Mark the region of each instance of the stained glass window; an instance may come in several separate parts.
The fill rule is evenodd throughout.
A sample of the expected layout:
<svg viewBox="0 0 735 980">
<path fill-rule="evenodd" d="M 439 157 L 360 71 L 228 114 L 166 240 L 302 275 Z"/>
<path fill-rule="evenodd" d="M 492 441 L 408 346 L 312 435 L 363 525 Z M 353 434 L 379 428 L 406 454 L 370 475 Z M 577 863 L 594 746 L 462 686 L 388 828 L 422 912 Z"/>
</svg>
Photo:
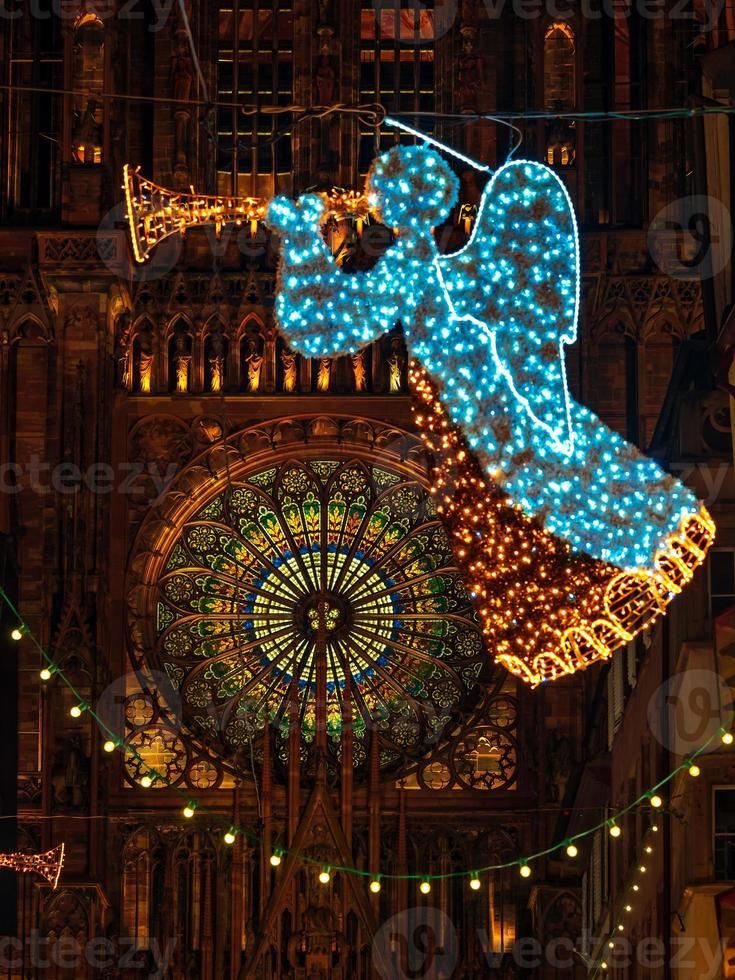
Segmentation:
<svg viewBox="0 0 735 980">
<path fill-rule="evenodd" d="M 304 753 L 315 739 L 317 666 L 322 658 L 327 704 L 327 737 L 332 758 L 339 759 L 344 721 L 352 717 L 356 766 L 366 764 L 372 728 L 379 732 L 381 765 L 388 768 L 428 753 L 446 730 L 454 728 L 459 713 L 478 699 L 480 672 L 492 670 L 472 608 L 427 490 L 397 469 L 348 459 L 293 461 L 258 471 L 207 501 L 183 526 L 169 553 L 159 585 L 156 631 L 159 663 L 182 694 L 184 712 L 193 734 L 218 740 L 231 752 L 260 737 L 267 719 L 275 726 L 278 757 L 287 759 L 289 698 L 296 691 Z"/>
</svg>

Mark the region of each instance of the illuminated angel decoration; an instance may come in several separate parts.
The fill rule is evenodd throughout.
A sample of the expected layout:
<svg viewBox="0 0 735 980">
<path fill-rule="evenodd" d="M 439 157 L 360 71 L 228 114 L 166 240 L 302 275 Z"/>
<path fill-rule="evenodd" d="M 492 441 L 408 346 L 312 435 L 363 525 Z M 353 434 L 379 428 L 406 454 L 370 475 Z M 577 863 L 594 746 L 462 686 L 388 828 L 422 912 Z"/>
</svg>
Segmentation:
<svg viewBox="0 0 735 980">
<path fill-rule="evenodd" d="M 439 253 L 432 231 L 446 219 L 457 200 L 459 182 L 435 149 L 420 146 L 395 148 L 377 160 L 368 180 L 371 202 L 387 226 L 397 229 L 396 241 L 370 271 L 354 275 L 342 273 L 325 244 L 319 228 L 324 204 L 315 196 L 271 202 L 268 221 L 284 237 L 276 315 L 291 344 L 313 358 L 351 353 L 401 322 L 408 347 L 427 372 L 442 405 L 476 457 L 485 475 L 515 505 L 575 551 L 619 570 L 661 576 L 661 557 L 692 516 L 703 522 L 711 538 L 712 523 L 693 494 L 570 397 L 565 370 L 565 346 L 576 342 L 579 307 L 579 241 L 572 203 L 561 180 L 546 165 L 517 160 L 500 167 L 485 188 L 472 236 L 463 250 L 445 257 Z M 698 544 L 697 564 L 704 556 Z"/>
</svg>

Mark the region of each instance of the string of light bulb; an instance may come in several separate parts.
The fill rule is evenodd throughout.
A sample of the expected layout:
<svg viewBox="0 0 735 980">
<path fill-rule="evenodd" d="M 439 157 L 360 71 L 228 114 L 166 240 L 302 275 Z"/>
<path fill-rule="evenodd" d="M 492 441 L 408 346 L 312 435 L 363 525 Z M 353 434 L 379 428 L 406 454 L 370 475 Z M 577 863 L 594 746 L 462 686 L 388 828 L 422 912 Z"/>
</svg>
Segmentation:
<svg viewBox="0 0 735 980">
<path fill-rule="evenodd" d="M 622 891 L 624 896 L 620 905 L 620 915 L 613 917 L 613 925 L 609 934 L 603 945 L 603 949 L 610 950 L 609 954 L 604 953 L 589 968 L 594 970 L 591 975 L 591 980 L 607 973 L 611 966 L 605 956 L 613 954 L 619 939 L 626 931 L 625 917 L 633 912 L 635 899 L 640 889 L 640 877 L 648 872 L 647 860 L 654 852 L 653 840 L 660 830 L 655 820 L 649 826 L 642 839 L 641 848 L 635 862 L 634 870 Z M 691 770 L 695 769 L 698 776 L 698 766 L 692 765 L 689 770 L 691 775 L 696 776 Z M 662 800 L 656 810 L 663 806 Z"/>
<path fill-rule="evenodd" d="M 593 826 L 541 850 L 516 859 L 467 870 L 438 873 L 380 873 L 345 865 L 328 865 L 307 855 L 282 847 L 274 848 L 269 860 L 274 871 L 286 860 L 320 868 L 319 882 L 328 885 L 334 873 L 348 874 L 368 880 L 371 892 L 378 895 L 384 881 L 417 881 L 419 892 L 425 896 L 431 892 L 432 882 L 465 878 L 471 890 L 476 891 L 482 887 L 481 876 L 495 872 L 516 869 L 521 878 L 530 879 L 533 873 L 532 864 L 540 859 L 564 852 L 569 859 L 579 855 L 578 843 L 605 829 L 616 840 L 622 836 L 621 819 L 641 807 L 657 813 L 664 807 L 663 790 L 683 771 L 693 778 L 699 777 L 700 771 L 697 761 L 719 738 L 724 746 L 732 746 L 735 736 L 725 728 L 721 728 L 662 779 L 634 800 Z M 1 585 L 0 597 L 17 622 L 9 633 L 17 642 L 27 637 L 40 653 L 45 665 L 41 672 L 41 679 L 47 681 L 56 676 L 71 692 L 77 701 L 71 710 L 72 717 L 78 718 L 86 713 L 95 721 L 101 733 L 107 737 L 102 747 L 105 752 L 122 751 L 142 764 L 145 774 L 139 782 L 143 789 L 150 789 L 154 782 L 159 782 L 185 801 L 181 812 L 184 820 L 192 820 L 199 812 L 224 826 L 223 843 L 232 846 L 240 835 L 253 844 L 262 844 L 261 838 L 246 829 L 226 820 L 221 813 L 188 796 L 146 761 L 135 748 L 117 736 L 84 698 L 42 645 Z"/>
</svg>

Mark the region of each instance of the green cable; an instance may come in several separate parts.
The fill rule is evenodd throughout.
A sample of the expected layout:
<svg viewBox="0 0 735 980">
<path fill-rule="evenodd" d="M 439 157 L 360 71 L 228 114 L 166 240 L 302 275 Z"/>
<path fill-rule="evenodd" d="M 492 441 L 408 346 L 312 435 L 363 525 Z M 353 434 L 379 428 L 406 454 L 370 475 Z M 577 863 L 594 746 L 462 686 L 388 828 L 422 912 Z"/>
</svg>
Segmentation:
<svg viewBox="0 0 735 980">
<path fill-rule="evenodd" d="M 28 635 L 48 665 L 74 695 L 82 708 L 94 719 L 100 729 L 111 737 L 116 746 L 140 762 L 148 774 L 174 792 L 197 812 L 202 812 L 253 843 L 263 844 L 262 838 L 239 826 L 223 822 L 221 813 L 208 807 L 200 806 L 196 799 L 180 790 L 146 761 L 137 750 L 118 737 L 81 695 L 39 642 L 1 585 L 0 596 L 16 618 L 23 630 L 23 635 Z M 592 827 L 545 849 L 519 859 L 472 869 L 472 874 L 481 874 L 519 867 L 552 854 L 574 842 L 588 837 L 618 821 L 623 816 L 645 803 L 660 789 L 667 785 L 682 771 L 689 768 L 692 761 L 704 753 L 719 734 L 723 734 L 725 729 L 720 729 L 675 769 L 631 803 Z M 380 873 L 381 880 L 396 881 L 438 881 L 467 877 L 471 872 L 466 870 L 434 874 L 410 874 Z M 322 867 L 324 862 L 285 848 L 277 847 L 280 855 L 302 863 Z M 331 864 L 331 870 L 366 878 L 373 878 L 376 873 L 348 866 Z"/>
</svg>

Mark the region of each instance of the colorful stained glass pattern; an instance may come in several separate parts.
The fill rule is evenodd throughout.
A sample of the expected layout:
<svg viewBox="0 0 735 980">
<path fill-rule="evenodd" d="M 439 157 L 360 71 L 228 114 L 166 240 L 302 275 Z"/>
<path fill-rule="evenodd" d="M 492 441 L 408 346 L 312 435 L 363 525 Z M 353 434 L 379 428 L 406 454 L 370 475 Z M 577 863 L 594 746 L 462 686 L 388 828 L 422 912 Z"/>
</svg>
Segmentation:
<svg viewBox="0 0 735 980">
<path fill-rule="evenodd" d="M 261 737 L 266 718 L 273 723 L 277 737 L 277 756 L 286 760 L 290 692 L 296 692 L 304 753 L 315 740 L 317 675 L 325 677 L 327 740 L 333 758 L 340 758 L 343 725 L 351 719 L 356 765 L 366 764 L 371 731 L 378 728 L 381 764 L 386 768 L 427 754 L 479 694 L 477 680 L 490 665 L 470 601 L 454 564 L 445 534 L 425 487 L 388 466 L 371 466 L 351 458 L 291 462 L 253 474 L 207 502 L 184 526 L 168 556 L 159 587 L 156 623 L 159 662 L 182 695 L 185 714 L 194 734 L 219 740 L 229 753 Z"/>
</svg>

